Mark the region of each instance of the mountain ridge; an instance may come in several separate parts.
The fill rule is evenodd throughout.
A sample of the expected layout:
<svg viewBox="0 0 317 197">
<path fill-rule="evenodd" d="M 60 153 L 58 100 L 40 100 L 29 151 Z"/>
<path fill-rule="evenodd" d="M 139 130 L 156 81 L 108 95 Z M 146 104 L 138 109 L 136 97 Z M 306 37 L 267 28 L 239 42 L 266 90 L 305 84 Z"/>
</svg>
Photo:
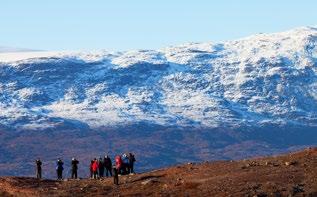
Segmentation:
<svg viewBox="0 0 317 197">
<path fill-rule="evenodd" d="M 96 54 L 53 53 L 46 57 L 40 57 L 4 63 L 0 67 L 1 74 L 0 89 L 4 94 L 0 99 L 1 118 L 0 123 L 6 127 L 21 130 L 53 128 L 55 124 L 64 124 L 54 119 L 77 121 L 91 128 L 143 121 L 161 125 L 197 126 L 218 127 L 224 126 L 235 127 L 242 125 L 254 126 L 258 124 L 293 125 L 308 125 L 317 126 L 317 78 L 316 74 L 317 66 L 317 29 L 312 27 L 305 27 L 281 33 L 269 34 L 261 34 L 238 40 L 214 44 L 210 43 L 194 44 L 189 44 L 157 50 L 145 50 L 111 53 L 103 52 Z M 28 120 L 15 121 L 20 118 Z M 15 116 L 11 118 L 13 112 Z"/>
<path fill-rule="evenodd" d="M 113 156 L 127 152 L 134 152 L 138 161 L 137 170 L 144 171 L 185 162 L 197 162 L 206 160 L 235 159 L 288 152 L 317 144 L 317 30 L 313 28 L 301 28 L 273 34 L 262 34 L 238 40 L 219 43 L 193 43 L 157 50 L 143 50 L 123 52 L 76 53 L 70 52 L 46 52 L 16 53 L 9 57 L 7 52 L 0 55 L 0 175 L 28 175 L 33 174 L 32 166 L 35 158 L 39 157 L 50 162 L 49 169 L 54 170 L 54 162 L 58 156 L 65 159 L 75 157 L 84 162 L 83 166 L 88 166 L 90 159 L 108 154 Z M 17 169 L 13 172 L 7 172 L 7 166 Z"/>
</svg>

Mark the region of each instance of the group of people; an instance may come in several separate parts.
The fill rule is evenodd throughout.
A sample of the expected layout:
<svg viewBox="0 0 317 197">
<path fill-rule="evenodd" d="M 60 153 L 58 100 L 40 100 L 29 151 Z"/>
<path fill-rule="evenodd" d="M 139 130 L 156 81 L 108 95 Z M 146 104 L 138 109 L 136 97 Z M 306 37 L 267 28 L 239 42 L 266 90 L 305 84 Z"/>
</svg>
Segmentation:
<svg viewBox="0 0 317 197">
<path fill-rule="evenodd" d="M 122 156 L 119 156 L 119 155 L 115 157 L 115 166 L 118 171 L 118 173 L 123 175 L 127 174 L 134 173 L 134 162 L 136 161 L 135 156 L 131 153 L 127 154 L 123 154 Z"/>
<path fill-rule="evenodd" d="M 90 178 L 95 179 L 101 178 L 105 176 L 114 176 L 114 184 L 118 184 L 118 175 L 134 174 L 134 164 L 136 161 L 134 154 L 130 153 L 126 154 L 127 153 L 120 155 L 115 156 L 115 165 L 113 165 L 112 161 L 107 154 L 104 158 L 100 157 L 99 159 L 96 158 L 92 160 L 89 167 L 90 171 Z M 79 162 L 76 158 L 72 158 L 71 163 L 71 179 L 78 179 L 78 168 Z M 62 180 L 63 178 L 64 163 L 59 157 L 56 163 L 57 180 Z M 42 162 L 39 158 L 35 161 L 36 165 L 36 177 L 41 180 L 42 177 Z"/>
<path fill-rule="evenodd" d="M 104 175 L 105 173 L 107 178 L 109 175 L 112 176 L 112 162 L 109 156 L 107 155 L 103 158 L 100 157 L 98 161 L 96 158 L 93 160 L 91 160 L 90 167 L 90 178 L 97 179 L 99 176 L 100 178 L 104 177 Z"/>
</svg>

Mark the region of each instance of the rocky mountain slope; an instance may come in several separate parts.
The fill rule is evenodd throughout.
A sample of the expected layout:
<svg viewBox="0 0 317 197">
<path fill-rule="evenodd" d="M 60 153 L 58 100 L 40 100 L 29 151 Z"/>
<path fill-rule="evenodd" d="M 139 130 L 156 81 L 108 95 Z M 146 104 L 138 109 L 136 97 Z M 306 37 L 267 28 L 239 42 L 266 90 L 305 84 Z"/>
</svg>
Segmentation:
<svg viewBox="0 0 317 197">
<path fill-rule="evenodd" d="M 72 196 L 76 193 L 76 196 L 310 196 L 312 197 L 317 196 L 317 148 L 310 148 L 303 151 L 286 155 L 238 161 L 193 163 L 171 167 L 140 174 L 119 177 L 120 182 L 120 186 L 114 186 L 112 182 L 112 178 L 108 178 L 101 180 L 87 180 L 89 179 L 59 181 L 49 180 L 43 180 L 39 181 L 33 178 L 15 177 L 4 177 L 0 178 L 0 192 L 1 196 Z"/>
<path fill-rule="evenodd" d="M 94 157 L 108 153 L 112 155 L 127 152 L 133 152 L 137 154 L 139 170 L 146 170 L 189 161 L 201 161 L 212 159 L 240 159 L 248 156 L 263 155 L 285 152 L 317 144 L 317 29 L 313 27 L 304 27 L 280 33 L 270 34 L 260 34 L 237 40 L 220 43 L 194 43 L 157 50 L 143 50 L 123 52 L 102 52 L 88 53 L 62 52 L 34 52 L 0 53 L 0 175 L 33 175 L 33 160 L 39 156 L 48 162 L 47 170 L 54 169 L 54 162 L 58 156 L 67 159 L 75 156 L 85 163 Z M 8 165 L 15 167 L 16 171 L 6 171 Z"/>
<path fill-rule="evenodd" d="M 190 44 L 158 50 L 145 50 L 111 53 L 104 52 L 94 53 L 38 53 L 29 53 L 29 59 L 19 53 L 24 59 L 11 61 L 2 56 L 4 62 L 0 66 L 0 89 L 1 93 L 0 102 L 0 125 L 9 130 L 42 130 L 61 127 L 74 128 L 96 128 L 135 123 L 146 123 L 165 126 L 176 126 L 180 127 L 189 126 L 214 128 L 223 127 L 263 127 L 268 125 L 307 126 L 316 127 L 317 123 L 317 79 L 316 75 L 317 63 L 317 29 L 308 27 L 275 34 L 260 34 L 238 40 L 219 43 Z"/>
</svg>

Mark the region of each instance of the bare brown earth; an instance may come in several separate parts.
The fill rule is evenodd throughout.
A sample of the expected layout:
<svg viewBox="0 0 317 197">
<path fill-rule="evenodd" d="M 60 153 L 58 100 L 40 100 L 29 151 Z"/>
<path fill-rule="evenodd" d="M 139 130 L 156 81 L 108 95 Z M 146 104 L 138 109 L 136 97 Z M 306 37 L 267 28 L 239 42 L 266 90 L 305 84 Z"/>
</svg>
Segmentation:
<svg viewBox="0 0 317 197">
<path fill-rule="evenodd" d="M 56 181 L 54 180 L 43 180 L 39 181 L 34 178 L 20 177 L 4 177 L 0 178 L 0 196 L 309 196 L 313 197 L 317 196 L 317 148 L 308 148 L 302 151 L 279 156 L 250 159 L 251 160 L 231 161 L 207 162 L 198 164 L 190 163 L 140 174 L 123 176 L 119 177 L 120 181 L 120 185 L 116 186 L 112 184 L 112 178 L 107 178 L 100 180 L 92 180 L 88 179 Z"/>
</svg>

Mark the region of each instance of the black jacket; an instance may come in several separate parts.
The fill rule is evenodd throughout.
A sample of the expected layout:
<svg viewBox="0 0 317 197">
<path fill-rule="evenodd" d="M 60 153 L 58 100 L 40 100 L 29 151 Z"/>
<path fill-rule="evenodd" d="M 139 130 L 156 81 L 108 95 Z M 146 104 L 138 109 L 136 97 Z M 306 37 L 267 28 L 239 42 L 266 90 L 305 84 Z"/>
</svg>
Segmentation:
<svg viewBox="0 0 317 197">
<path fill-rule="evenodd" d="M 104 160 L 104 167 L 109 169 L 110 168 L 112 167 L 112 162 L 110 158 L 109 157 L 105 157 Z"/>
<path fill-rule="evenodd" d="M 72 160 L 71 164 L 72 168 L 72 170 L 77 170 L 78 168 L 79 161 L 77 160 Z"/>
<path fill-rule="evenodd" d="M 136 161 L 135 156 L 132 154 L 130 154 L 129 157 L 129 163 L 132 164 Z"/>
<path fill-rule="evenodd" d="M 40 160 L 36 160 L 36 163 L 37 169 L 41 169 L 42 162 Z"/>
</svg>

